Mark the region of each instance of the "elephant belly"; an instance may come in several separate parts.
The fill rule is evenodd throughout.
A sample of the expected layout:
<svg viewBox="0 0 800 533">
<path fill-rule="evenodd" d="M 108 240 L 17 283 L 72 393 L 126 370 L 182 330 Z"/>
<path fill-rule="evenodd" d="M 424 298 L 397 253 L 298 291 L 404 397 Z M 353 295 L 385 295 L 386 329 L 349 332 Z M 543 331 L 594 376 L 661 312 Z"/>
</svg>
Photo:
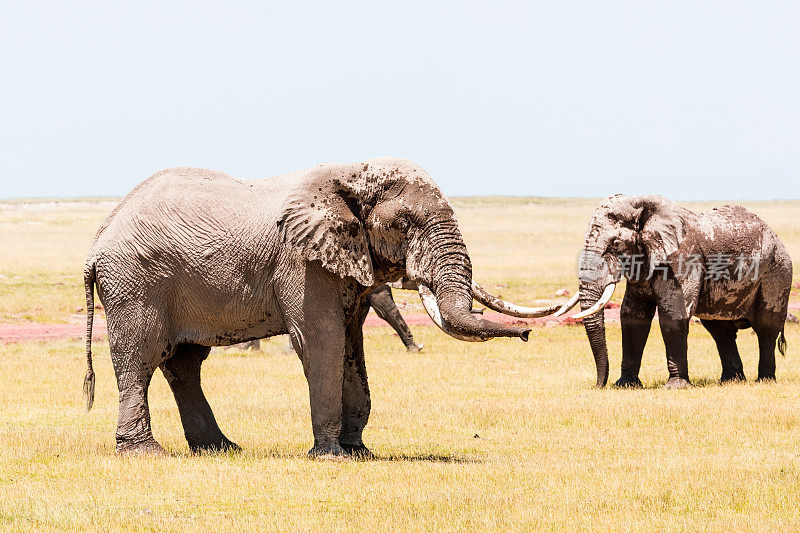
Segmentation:
<svg viewBox="0 0 800 533">
<path fill-rule="evenodd" d="M 194 321 L 178 325 L 175 334 L 177 342 L 188 342 L 208 346 L 226 346 L 257 339 L 269 337 L 289 332 L 279 317 L 245 318 L 230 316 L 224 318 L 220 317 L 214 320 Z"/>
<path fill-rule="evenodd" d="M 286 333 L 287 329 L 277 303 L 270 291 L 253 290 L 229 291 L 218 290 L 202 294 L 186 295 L 180 300 L 189 304 L 177 307 L 172 315 L 172 325 L 176 340 L 210 346 L 224 346 Z M 213 297 L 209 297 L 209 293 L 213 292 Z"/>
<path fill-rule="evenodd" d="M 699 318 L 713 320 L 735 320 L 751 318 L 758 286 L 752 283 L 748 284 L 734 280 L 720 280 L 718 281 L 707 281 L 699 297 L 696 310 L 693 314 Z"/>
</svg>

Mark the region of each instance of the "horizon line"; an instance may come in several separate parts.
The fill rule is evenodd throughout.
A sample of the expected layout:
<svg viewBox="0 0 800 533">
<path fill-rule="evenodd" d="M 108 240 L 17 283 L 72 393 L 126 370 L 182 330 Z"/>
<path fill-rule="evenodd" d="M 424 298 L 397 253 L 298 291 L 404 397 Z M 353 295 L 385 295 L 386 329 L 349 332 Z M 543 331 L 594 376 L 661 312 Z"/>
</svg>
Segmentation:
<svg viewBox="0 0 800 533">
<path fill-rule="evenodd" d="M 61 196 L 57 197 L 45 196 L 0 197 L 0 203 L 20 203 L 69 202 L 88 202 L 119 201 L 123 199 L 125 195 L 107 196 L 78 195 L 80 196 Z M 473 195 L 444 195 L 453 200 L 464 199 L 475 199 L 479 198 L 496 199 L 506 198 L 513 199 L 522 199 L 526 198 L 544 200 L 600 200 L 612 196 L 547 196 L 503 194 L 475 194 Z M 746 202 L 759 203 L 800 201 L 800 197 L 794 198 L 753 199 L 739 198 L 701 198 L 697 199 L 677 198 L 667 198 L 673 201 L 680 202 Z M 628 196 L 644 196 L 636 194 Z"/>
</svg>

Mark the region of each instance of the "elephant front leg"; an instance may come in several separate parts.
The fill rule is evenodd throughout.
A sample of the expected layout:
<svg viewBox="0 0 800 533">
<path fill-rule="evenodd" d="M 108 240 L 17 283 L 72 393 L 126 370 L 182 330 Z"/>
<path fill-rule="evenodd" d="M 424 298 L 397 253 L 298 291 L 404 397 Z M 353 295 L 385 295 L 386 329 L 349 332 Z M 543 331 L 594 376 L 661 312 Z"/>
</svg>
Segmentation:
<svg viewBox="0 0 800 533">
<path fill-rule="evenodd" d="M 669 377 L 665 386 L 668 389 L 681 389 L 691 386 L 689 379 L 687 355 L 690 311 L 687 307 L 687 298 L 681 285 L 676 279 L 672 278 L 665 279 L 657 278 L 653 285 L 658 298 L 657 303 L 661 333 L 665 346 Z M 690 307 L 694 307 L 694 303 Z"/>
<path fill-rule="evenodd" d="M 307 365 L 306 371 L 309 387 L 311 409 L 312 427 L 314 438 L 313 448 L 308 452 L 309 456 L 324 456 L 328 455 L 339 456 L 348 454 L 340 444 L 339 439 L 341 433 L 343 412 L 342 405 L 342 394 L 344 350 L 342 345 L 338 350 L 326 353 L 314 352 L 309 353 L 311 359 Z"/>
<path fill-rule="evenodd" d="M 372 453 L 364 444 L 362 438 L 363 430 L 367 423 L 371 408 L 371 402 L 364 356 L 363 337 L 363 323 L 369 310 L 369 304 L 365 302 L 350 321 L 347 328 L 346 350 L 342 391 L 343 409 L 342 427 L 339 439 L 342 448 L 352 455 L 364 458 L 372 458 Z"/>
<path fill-rule="evenodd" d="M 645 345 L 648 338 L 656 308 L 655 302 L 643 300 L 633 296 L 626 292 L 621 308 L 622 352 L 621 378 L 614 385 L 618 387 L 631 387 L 638 388 L 643 386 L 639 378 L 639 373 Z"/>
<path fill-rule="evenodd" d="M 327 456 L 342 456 L 347 454 L 338 441 L 342 428 L 343 406 L 343 389 L 345 346 L 344 324 L 339 325 L 333 324 L 335 319 L 322 321 L 329 324 L 328 328 L 309 327 L 303 328 L 295 325 L 290 327 L 290 335 L 293 345 L 301 360 L 308 383 L 314 444 L 308 455 L 312 457 Z"/>
<path fill-rule="evenodd" d="M 372 454 L 364 444 L 362 438 L 363 431 L 368 421 L 371 408 L 371 402 L 367 379 L 364 357 L 362 352 L 360 358 L 346 361 L 344 370 L 343 393 L 343 418 L 339 441 L 343 449 L 350 454 L 358 457 L 371 458 Z"/>
<path fill-rule="evenodd" d="M 317 262 L 297 264 L 277 279 L 276 296 L 281 303 L 286 325 L 294 348 L 302 362 L 304 373 L 308 382 L 314 445 L 308 453 L 310 457 L 341 456 L 348 455 L 339 441 L 343 425 L 343 391 L 346 343 L 345 308 L 342 297 L 341 280 L 329 273 Z"/>
</svg>

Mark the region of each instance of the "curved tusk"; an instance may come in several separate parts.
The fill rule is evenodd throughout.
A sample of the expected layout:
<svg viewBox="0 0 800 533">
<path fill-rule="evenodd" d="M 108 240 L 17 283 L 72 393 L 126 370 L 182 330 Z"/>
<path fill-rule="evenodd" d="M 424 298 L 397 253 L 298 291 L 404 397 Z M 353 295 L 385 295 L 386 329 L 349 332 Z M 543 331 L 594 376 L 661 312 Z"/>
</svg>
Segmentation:
<svg viewBox="0 0 800 533">
<path fill-rule="evenodd" d="M 442 317 L 441 312 L 438 306 L 435 296 L 428 287 L 420 283 L 419 286 L 419 294 L 424 307 L 429 316 L 436 325 L 444 332 L 457 339 L 470 342 L 482 342 L 489 339 L 476 336 L 468 336 L 455 333 L 447 328 Z"/>
<path fill-rule="evenodd" d="M 576 294 L 557 311 L 552 317 L 558 317 L 564 314 L 570 310 L 579 302 L 580 296 L 580 291 L 574 293 Z"/>
<path fill-rule="evenodd" d="M 596 303 L 589 308 L 573 316 L 572 318 L 578 319 L 586 317 L 602 310 L 612 296 L 616 285 L 615 283 L 611 283 L 605 288 L 603 293 Z"/>
<path fill-rule="evenodd" d="M 480 303 L 493 310 L 503 314 L 523 318 L 535 318 L 549 315 L 560 309 L 561 305 L 554 305 L 546 307 L 536 307 L 536 308 L 520 306 L 503 300 L 489 293 L 473 280 L 471 285 L 473 297 Z"/>
</svg>

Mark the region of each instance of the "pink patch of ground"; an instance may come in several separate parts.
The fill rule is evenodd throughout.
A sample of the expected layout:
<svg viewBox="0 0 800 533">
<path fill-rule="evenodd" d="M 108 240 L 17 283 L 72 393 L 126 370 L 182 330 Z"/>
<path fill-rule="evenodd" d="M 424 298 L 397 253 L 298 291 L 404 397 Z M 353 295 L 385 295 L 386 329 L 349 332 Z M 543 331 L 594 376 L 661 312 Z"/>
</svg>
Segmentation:
<svg viewBox="0 0 800 533">
<path fill-rule="evenodd" d="M 30 323 L 28 324 L 0 324 L 0 342 L 6 343 L 32 341 L 48 341 L 66 339 L 85 339 L 85 323 L 50 324 Z M 486 319 L 507 324 L 553 327 L 557 326 L 578 325 L 582 322 L 569 316 L 555 318 L 551 316 L 532 319 L 522 319 L 488 311 L 482 316 Z M 434 325 L 426 313 L 416 312 L 402 312 L 405 321 L 412 326 L 430 326 Z M 93 328 L 93 340 L 104 340 L 107 335 L 106 321 L 102 318 L 96 316 Z M 610 322 L 619 320 L 620 310 L 618 304 L 610 303 L 605 310 L 605 321 Z M 388 324 L 371 312 L 365 322 L 365 327 L 388 327 Z M 789 310 L 800 310 L 800 303 L 790 303 Z M 575 314 L 577 310 L 570 313 Z"/>
<path fill-rule="evenodd" d="M 0 342 L 48 341 L 66 339 L 80 339 L 85 338 L 86 332 L 86 326 L 77 324 L 51 324 L 29 323 L 27 324 L 0 324 Z M 93 330 L 93 340 L 100 340 L 106 337 L 106 328 L 105 321 L 95 319 Z"/>
</svg>

